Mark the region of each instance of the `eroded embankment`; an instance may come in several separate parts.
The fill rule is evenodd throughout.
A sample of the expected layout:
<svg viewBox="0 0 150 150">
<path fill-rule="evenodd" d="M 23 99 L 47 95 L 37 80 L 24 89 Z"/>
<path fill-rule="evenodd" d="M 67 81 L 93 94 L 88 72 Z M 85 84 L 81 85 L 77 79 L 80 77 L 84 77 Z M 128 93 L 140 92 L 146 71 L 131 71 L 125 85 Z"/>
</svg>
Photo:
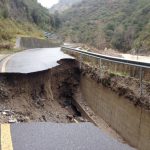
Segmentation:
<svg viewBox="0 0 150 150">
<path fill-rule="evenodd" d="M 92 69 L 90 66 L 84 65 L 82 67 L 82 73 L 80 82 L 82 95 L 83 95 L 84 99 L 96 114 L 102 118 L 114 129 L 129 143 L 135 147 L 141 150 L 149 150 L 150 146 L 150 141 L 149 143 L 150 135 L 150 98 L 150 84 L 145 82 L 143 84 L 143 94 L 144 95 L 140 96 L 140 89 L 139 80 L 131 78 L 120 76 L 106 72 L 104 74 L 100 79 L 100 72 L 96 69 Z"/>
<path fill-rule="evenodd" d="M 150 110 L 150 83 L 148 82 L 144 82 L 143 80 L 142 87 L 142 94 L 141 96 L 140 82 L 138 79 L 127 77 L 119 75 L 112 73 L 106 71 L 104 72 L 102 77 L 100 77 L 100 73 L 99 69 L 96 68 L 94 69 L 88 65 L 83 65 L 82 68 L 82 76 L 86 76 L 85 75 L 89 77 L 95 81 L 98 83 L 96 84 L 100 84 L 114 92 L 119 96 L 121 96 L 132 102 L 135 106 L 139 106 L 145 109 L 146 110 Z"/>
<path fill-rule="evenodd" d="M 78 67 L 78 63 L 74 60 L 66 59 L 58 62 L 60 65 L 49 70 L 36 73 L 26 74 L 1 74 L 0 77 L 0 123 L 15 122 L 46 121 L 62 123 L 81 121 L 87 121 L 80 115 L 85 112 L 89 113 L 89 118 L 96 118 L 100 117 L 107 122 L 109 126 L 104 125 L 106 130 L 111 127 L 117 131 L 122 137 L 132 145 L 141 150 L 149 150 L 150 128 L 149 129 L 150 119 L 150 87 L 149 83 L 143 83 L 143 95 L 141 98 L 140 94 L 139 81 L 135 79 L 116 75 L 111 73 L 105 72 L 103 76 L 100 79 L 100 73 L 98 69 L 94 69 L 89 66 L 82 64 L 82 70 L 80 71 Z M 84 108 L 85 111 L 80 113 L 78 108 L 73 104 L 76 100 L 80 106 Z M 102 129 L 103 125 L 97 125 Z M 112 129 L 108 132 L 112 135 Z M 97 122 L 103 124 L 102 120 Z M 90 111 L 90 107 L 94 112 Z M 116 134 L 112 136 L 116 138 Z"/>
<path fill-rule="evenodd" d="M 0 123 L 4 123 L 16 121 L 18 122 L 41 121 L 64 122 L 69 122 L 74 121 L 74 119 L 81 120 L 79 112 L 73 107 L 71 101 L 79 83 L 80 76 L 79 71 L 77 64 L 75 60 L 71 60 L 64 60 L 58 61 L 60 65 L 56 67 L 49 70 L 36 73 L 28 74 L 1 74 L 0 77 L 1 78 L 0 83 L 0 109 L 1 113 L 0 118 Z"/>
</svg>

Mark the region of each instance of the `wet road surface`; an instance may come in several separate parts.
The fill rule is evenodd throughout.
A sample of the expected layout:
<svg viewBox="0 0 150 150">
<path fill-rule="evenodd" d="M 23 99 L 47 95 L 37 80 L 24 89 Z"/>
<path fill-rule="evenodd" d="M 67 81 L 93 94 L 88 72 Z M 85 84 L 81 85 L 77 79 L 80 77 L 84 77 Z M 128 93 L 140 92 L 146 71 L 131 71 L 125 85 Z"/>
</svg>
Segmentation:
<svg viewBox="0 0 150 150">
<path fill-rule="evenodd" d="M 27 50 L 11 55 L 5 59 L 0 63 L 1 72 L 6 73 L 29 73 L 41 71 L 49 69 L 54 67 L 58 65 L 57 61 L 58 61 L 62 59 L 72 59 L 74 58 L 66 54 L 64 54 L 61 50 L 61 48 L 39 48 L 37 49 L 33 49 Z"/>
<path fill-rule="evenodd" d="M 8 143 L 9 139 L 6 132 L 5 131 L 5 135 L 3 138 L 7 137 L 6 142 L 2 139 L 3 143 L 1 143 L 2 149 L 3 150 L 7 150 L 3 148 L 5 143 L 13 147 L 13 150 L 135 150 L 129 146 L 125 144 L 120 143 L 117 141 L 113 139 L 104 133 L 99 129 L 92 124 L 91 123 L 71 124 L 67 124 L 45 123 L 27 123 L 25 124 L 14 124 L 10 126 L 10 130 L 11 134 L 12 144 Z M 1 128 L 1 135 L 2 133 L 3 132 Z M 3 130 L 5 129 L 3 126 Z"/>
</svg>

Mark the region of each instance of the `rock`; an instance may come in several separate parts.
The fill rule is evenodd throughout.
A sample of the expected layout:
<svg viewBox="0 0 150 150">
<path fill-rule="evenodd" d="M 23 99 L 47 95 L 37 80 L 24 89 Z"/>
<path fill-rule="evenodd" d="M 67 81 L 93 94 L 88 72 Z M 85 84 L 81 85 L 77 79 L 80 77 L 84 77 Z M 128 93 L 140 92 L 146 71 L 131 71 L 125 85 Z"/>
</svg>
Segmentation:
<svg viewBox="0 0 150 150">
<path fill-rule="evenodd" d="M 85 120 L 81 117 L 76 118 L 80 121 L 78 122 L 85 122 Z"/>
<path fill-rule="evenodd" d="M 55 117 L 59 119 L 61 117 L 59 115 L 55 115 L 57 116 Z"/>
<path fill-rule="evenodd" d="M 70 120 L 70 121 L 73 120 L 73 116 L 71 115 L 67 115 L 66 118 Z"/>
<path fill-rule="evenodd" d="M 47 120 L 45 116 L 43 115 L 42 114 L 42 118 L 46 123 Z"/>
<path fill-rule="evenodd" d="M 2 110 L 1 112 L 3 115 L 10 116 L 14 114 L 15 113 L 10 110 Z"/>
<path fill-rule="evenodd" d="M 16 123 L 17 121 L 17 119 L 12 117 L 10 117 L 8 122 L 11 123 Z"/>
<path fill-rule="evenodd" d="M 6 112 L 2 112 L 2 115 L 6 115 L 7 113 Z"/>
</svg>

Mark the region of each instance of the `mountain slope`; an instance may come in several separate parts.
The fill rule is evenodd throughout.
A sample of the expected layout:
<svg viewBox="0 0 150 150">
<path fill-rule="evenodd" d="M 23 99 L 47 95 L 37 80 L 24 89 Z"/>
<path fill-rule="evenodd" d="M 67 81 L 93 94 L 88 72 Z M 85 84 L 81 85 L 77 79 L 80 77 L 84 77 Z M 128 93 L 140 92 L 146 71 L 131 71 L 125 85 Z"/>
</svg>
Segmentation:
<svg viewBox="0 0 150 150">
<path fill-rule="evenodd" d="M 58 4 L 55 4 L 51 9 L 50 7 L 50 11 L 51 13 L 55 13 L 57 10 L 60 14 L 61 13 L 66 10 L 67 10 L 73 6 L 75 4 L 82 1 L 83 0 L 60 0 Z"/>
<path fill-rule="evenodd" d="M 12 49 L 14 45 L 16 36 L 20 35 L 21 36 L 29 36 L 42 37 L 43 35 L 42 30 L 49 30 L 50 28 L 50 17 L 49 12 L 46 8 L 42 7 L 38 2 L 37 4 L 37 0 L 0 0 L 0 49 Z"/>
<path fill-rule="evenodd" d="M 65 11 L 61 17 L 63 23 L 62 27 L 60 31 L 64 38 L 72 41 L 77 42 L 87 43 L 98 48 L 112 47 L 126 52 L 127 51 L 133 49 L 144 51 L 150 51 L 150 5 L 149 0 L 83 0 L 83 2 L 77 4 L 69 10 Z"/>
<path fill-rule="evenodd" d="M 50 16 L 48 10 L 40 5 L 41 4 L 37 3 L 37 0 L 0 0 L 0 17 L 9 18 L 16 20 L 22 21 L 26 21 L 37 24 L 39 26 L 43 28 L 46 28 L 46 25 L 48 25 Z"/>
</svg>

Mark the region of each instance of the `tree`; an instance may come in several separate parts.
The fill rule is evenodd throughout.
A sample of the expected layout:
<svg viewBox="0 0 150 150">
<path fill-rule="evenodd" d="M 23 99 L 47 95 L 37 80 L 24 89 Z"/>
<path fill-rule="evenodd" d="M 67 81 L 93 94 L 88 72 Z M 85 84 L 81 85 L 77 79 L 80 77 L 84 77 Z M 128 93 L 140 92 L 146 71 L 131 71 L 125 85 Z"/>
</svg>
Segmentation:
<svg viewBox="0 0 150 150">
<path fill-rule="evenodd" d="M 56 11 L 55 13 L 51 15 L 50 19 L 50 23 L 54 29 L 58 29 L 60 27 L 61 23 L 59 16 L 59 13 Z"/>
</svg>

